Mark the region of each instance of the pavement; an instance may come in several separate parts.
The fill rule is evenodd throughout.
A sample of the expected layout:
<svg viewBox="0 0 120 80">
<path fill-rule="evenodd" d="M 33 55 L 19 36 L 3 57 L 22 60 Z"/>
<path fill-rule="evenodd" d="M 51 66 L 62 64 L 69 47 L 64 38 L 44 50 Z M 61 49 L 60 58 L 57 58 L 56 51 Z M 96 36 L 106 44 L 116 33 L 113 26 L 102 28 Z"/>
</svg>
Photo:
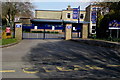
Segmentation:
<svg viewBox="0 0 120 80">
<path fill-rule="evenodd" d="M 2 73 L 2 77 L 5 78 L 41 78 L 41 80 L 44 78 L 50 79 L 55 78 L 60 79 L 58 78 L 63 78 L 62 80 L 73 78 L 81 80 L 114 80 L 112 79 L 120 80 L 120 53 L 116 50 L 113 49 L 96 46 L 86 45 L 88 44 L 82 44 L 77 42 L 61 40 L 22 40 L 20 43 L 12 46 L 8 47 L 2 49 L 2 69 L 0 72 Z"/>
</svg>

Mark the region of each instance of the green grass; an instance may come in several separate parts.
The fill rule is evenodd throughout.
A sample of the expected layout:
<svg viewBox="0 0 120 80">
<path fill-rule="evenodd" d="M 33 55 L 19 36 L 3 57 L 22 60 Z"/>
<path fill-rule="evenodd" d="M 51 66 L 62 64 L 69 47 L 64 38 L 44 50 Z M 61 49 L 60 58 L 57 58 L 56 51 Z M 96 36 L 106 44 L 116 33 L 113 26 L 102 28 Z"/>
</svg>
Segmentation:
<svg viewBox="0 0 120 80">
<path fill-rule="evenodd" d="M 13 43 L 17 42 L 17 39 L 2 39 L 1 41 L 0 39 L 0 44 L 4 45 Z"/>
</svg>

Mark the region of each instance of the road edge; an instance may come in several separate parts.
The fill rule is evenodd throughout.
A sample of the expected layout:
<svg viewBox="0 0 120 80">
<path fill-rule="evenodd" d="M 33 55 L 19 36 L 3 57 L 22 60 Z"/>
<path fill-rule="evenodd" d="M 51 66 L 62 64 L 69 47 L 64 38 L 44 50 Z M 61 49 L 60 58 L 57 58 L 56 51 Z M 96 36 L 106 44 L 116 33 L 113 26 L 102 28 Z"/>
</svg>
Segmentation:
<svg viewBox="0 0 120 80">
<path fill-rule="evenodd" d="M 120 43 L 107 41 L 102 40 L 98 40 L 84 39 L 72 39 L 69 41 L 72 41 L 86 44 L 96 46 L 105 47 L 106 48 L 110 48 L 120 51 Z"/>
</svg>

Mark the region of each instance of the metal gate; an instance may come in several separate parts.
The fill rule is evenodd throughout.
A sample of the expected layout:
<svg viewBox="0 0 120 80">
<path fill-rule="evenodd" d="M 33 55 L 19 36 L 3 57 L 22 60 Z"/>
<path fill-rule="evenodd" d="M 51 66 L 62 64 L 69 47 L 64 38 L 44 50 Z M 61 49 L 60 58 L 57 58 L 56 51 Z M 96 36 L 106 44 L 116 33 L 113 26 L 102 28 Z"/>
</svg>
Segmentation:
<svg viewBox="0 0 120 80">
<path fill-rule="evenodd" d="M 23 39 L 64 39 L 65 35 L 64 33 L 65 29 L 63 25 L 59 24 L 25 24 L 21 27 L 23 27 Z"/>
<path fill-rule="evenodd" d="M 76 24 L 73 24 L 72 27 L 72 38 L 81 38 L 81 25 L 79 24 L 80 25 Z"/>
</svg>

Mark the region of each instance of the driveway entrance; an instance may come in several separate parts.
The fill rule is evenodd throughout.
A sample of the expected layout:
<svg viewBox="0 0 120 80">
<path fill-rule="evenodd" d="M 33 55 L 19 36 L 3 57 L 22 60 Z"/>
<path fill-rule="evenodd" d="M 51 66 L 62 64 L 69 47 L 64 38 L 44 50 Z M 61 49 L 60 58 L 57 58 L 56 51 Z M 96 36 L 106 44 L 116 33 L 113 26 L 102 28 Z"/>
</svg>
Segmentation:
<svg viewBox="0 0 120 80">
<path fill-rule="evenodd" d="M 18 44 L 7 48 L 3 48 L 2 53 L 2 58 L 3 58 L 2 62 L 3 78 L 47 78 L 49 79 L 54 78 L 51 80 L 55 80 L 56 77 L 59 80 L 59 78 L 66 78 L 64 79 L 73 78 L 82 80 L 88 80 L 90 79 L 95 80 L 99 79 L 103 80 L 107 79 L 112 80 L 112 78 L 119 78 L 115 80 L 119 80 L 120 78 L 120 59 L 119 52 L 115 50 L 111 49 L 94 46 L 87 45 L 85 44 L 81 44 L 77 42 L 68 41 L 62 40 L 22 40 L 22 42 Z"/>
</svg>

